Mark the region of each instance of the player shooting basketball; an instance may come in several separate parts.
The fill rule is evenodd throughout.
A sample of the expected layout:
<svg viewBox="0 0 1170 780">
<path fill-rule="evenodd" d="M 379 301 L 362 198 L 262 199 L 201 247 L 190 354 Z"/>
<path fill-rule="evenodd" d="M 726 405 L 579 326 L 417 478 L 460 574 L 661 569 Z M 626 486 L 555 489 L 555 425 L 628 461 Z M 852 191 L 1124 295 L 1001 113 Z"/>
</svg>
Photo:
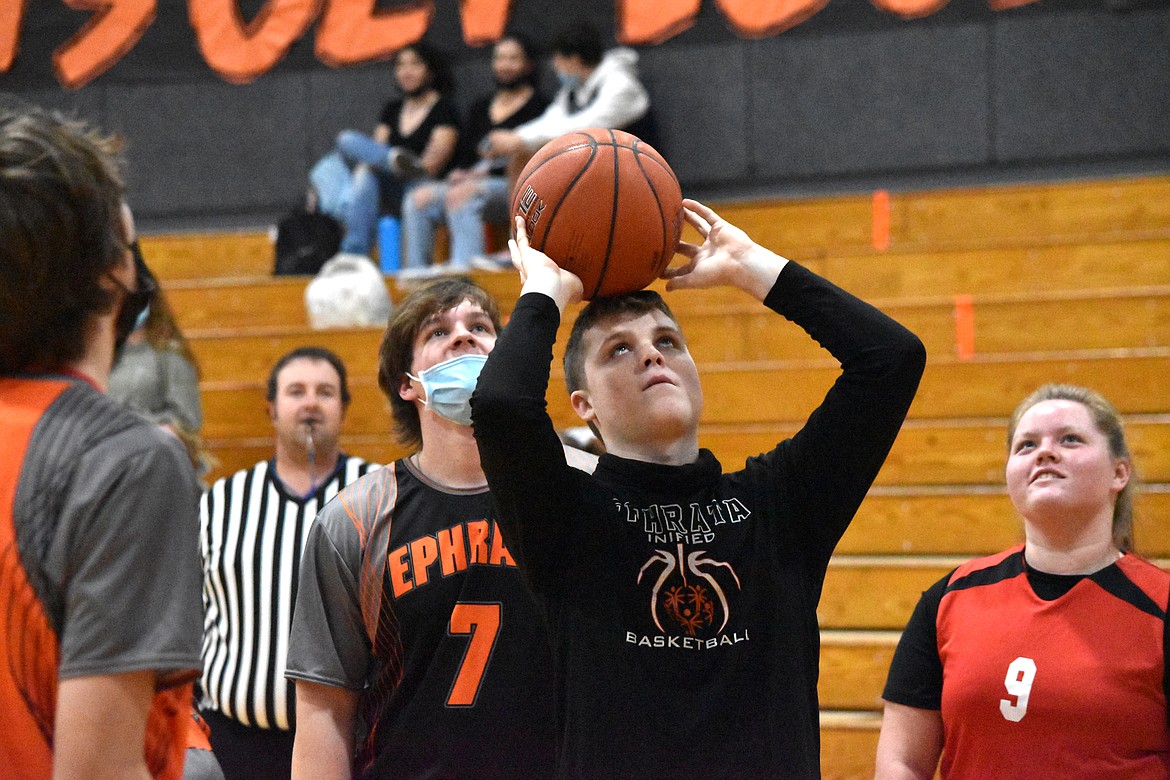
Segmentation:
<svg viewBox="0 0 1170 780">
<path fill-rule="evenodd" d="M 593 476 L 568 468 L 544 405 L 551 351 L 563 310 L 582 296 L 581 281 L 529 245 L 521 221 L 511 248 L 523 282 L 521 299 L 481 374 L 472 403 L 473 426 L 506 541 L 538 597 L 551 629 L 560 711 L 558 771 L 562 776 L 734 776 L 819 777 L 817 604 L 830 554 L 883 463 L 914 396 L 926 357 L 920 340 L 882 313 L 794 263 L 760 246 L 705 206 L 687 199 L 685 217 L 704 240 L 679 246 L 688 263 L 668 272 L 668 290 L 728 286 L 739 288 L 807 331 L 842 363 L 843 373 L 799 433 L 729 474 L 698 439 L 702 400 L 699 375 L 679 325 L 660 295 L 646 291 L 591 301 L 575 322 L 565 353 L 565 370 L 572 405 L 608 447 Z M 781 399 L 784 388 L 760 388 L 761 392 Z"/>
</svg>

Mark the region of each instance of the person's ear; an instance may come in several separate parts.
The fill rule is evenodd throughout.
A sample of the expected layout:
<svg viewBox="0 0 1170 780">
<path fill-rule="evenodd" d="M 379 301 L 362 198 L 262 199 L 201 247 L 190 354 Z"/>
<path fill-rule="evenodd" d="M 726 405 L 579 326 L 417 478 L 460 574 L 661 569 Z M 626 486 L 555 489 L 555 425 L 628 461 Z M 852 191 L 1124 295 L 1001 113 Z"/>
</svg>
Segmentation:
<svg viewBox="0 0 1170 780">
<path fill-rule="evenodd" d="M 1120 493 L 1126 486 L 1129 482 L 1131 477 L 1131 465 L 1129 461 L 1124 459 L 1116 459 L 1114 467 L 1114 474 L 1112 484 L 1114 493 Z"/>
<path fill-rule="evenodd" d="M 573 409 L 580 419 L 587 423 L 593 423 L 596 418 L 596 413 L 587 390 L 576 390 L 571 393 L 570 398 L 570 402 Z"/>
<path fill-rule="evenodd" d="M 399 387 L 398 393 L 401 398 L 409 402 L 419 401 L 423 400 L 421 395 L 414 385 L 414 381 L 408 376 L 404 375 Z"/>
<path fill-rule="evenodd" d="M 271 421 L 276 422 L 276 410 L 274 402 L 269 401 L 266 405 L 269 417 Z"/>
</svg>

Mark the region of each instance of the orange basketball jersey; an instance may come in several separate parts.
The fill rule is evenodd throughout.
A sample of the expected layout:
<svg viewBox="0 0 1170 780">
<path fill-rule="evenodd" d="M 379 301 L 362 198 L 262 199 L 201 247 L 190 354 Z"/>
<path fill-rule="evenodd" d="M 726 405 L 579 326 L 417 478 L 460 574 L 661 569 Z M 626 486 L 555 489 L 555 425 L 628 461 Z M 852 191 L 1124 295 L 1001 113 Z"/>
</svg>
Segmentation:
<svg viewBox="0 0 1170 780">
<path fill-rule="evenodd" d="M 3 714 L 3 725 L 0 729 L 0 772 L 6 780 L 44 780 L 52 776 L 53 741 L 58 682 L 59 638 L 26 565 L 36 565 L 36 556 L 18 547 L 15 502 L 26 456 L 39 422 L 63 393 L 79 384 L 67 379 L 49 379 L 0 377 L 0 504 L 0 639 L 5 657 L 0 660 L 0 710 Z M 191 709 L 192 686 L 188 683 L 157 692 L 148 720 L 144 751 L 149 769 L 156 778 L 179 780 L 182 774 L 187 727 Z M 84 392 L 98 392 L 84 386 Z"/>
</svg>

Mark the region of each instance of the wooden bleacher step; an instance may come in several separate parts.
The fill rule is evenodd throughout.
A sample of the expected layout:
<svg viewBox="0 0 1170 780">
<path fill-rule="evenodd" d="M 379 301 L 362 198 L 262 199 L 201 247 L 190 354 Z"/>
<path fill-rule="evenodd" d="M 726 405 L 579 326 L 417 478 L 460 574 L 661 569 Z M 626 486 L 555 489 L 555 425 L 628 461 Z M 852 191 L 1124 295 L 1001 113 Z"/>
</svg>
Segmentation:
<svg viewBox="0 0 1170 780">
<path fill-rule="evenodd" d="M 948 304 L 955 295 L 973 295 L 976 307 L 1005 304 L 1028 298 L 1130 298 L 1142 294 L 1163 294 L 1170 283 L 1170 238 L 1122 243 L 1049 248 L 1024 248 L 975 252 L 928 252 L 883 255 L 879 261 L 865 256 L 807 261 L 805 265 L 864 299 L 886 307 L 925 299 Z M 184 332 L 191 336 L 206 331 L 308 326 L 303 297 L 309 277 L 261 277 L 246 279 L 195 279 L 166 281 L 164 286 Z M 737 291 L 717 289 L 687 291 L 669 294 L 667 299 L 680 317 L 714 313 L 711 309 L 754 312 L 758 305 Z M 474 272 L 470 275 L 493 294 L 507 312 L 519 293 L 519 278 L 513 273 Z M 411 287 L 391 277 L 386 280 L 391 300 L 401 300 Z M 661 292 L 665 285 L 659 281 L 651 286 Z"/>
<path fill-rule="evenodd" d="M 876 486 L 940 486 L 993 485 L 1002 483 L 1005 454 L 1002 421 L 980 425 L 958 425 L 940 421 L 909 426 L 902 431 L 875 482 Z M 746 432 L 741 430 L 700 426 L 700 444 L 710 449 L 728 470 L 739 469 L 748 457 L 770 450 L 782 438 L 795 433 L 795 428 L 771 428 Z M 1170 421 L 1131 423 L 1128 427 L 1131 449 L 1147 484 L 1170 483 Z M 212 475 L 217 476 L 252 464 L 271 455 L 271 427 L 262 430 L 257 423 L 256 435 L 218 438 L 207 435 L 207 444 L 221 463 Z M 389 421 L 388 417 L 380 433 L 344 433 L 341 440 L 347 451 L 382 463 L 407 454 L 389 433 Z M 264 408 L 262 396 L 258 396 L 249 415 L 262 417 Z M 209 434 L 225 422 L 208 417 Z"/>
<path fill-rule="evenodd" d="M 932 357 L 1068 350 L 1120 350 L 1170 346 L 1170 285 L 1078 294 L 1036 294 L 1029 296 L 972 298 L 962 307 L 952 299 L 936 297 L 911 301 L 873 300 L 873 304 L 920 336 Z M 220 302 L 212 287 L 202 290 L 203 308 L 186 299 L 182 326 L 200 361 L 224 378 L 249 376 L 233 360 L 251 360 L 254 353 L 308 343 L 338 344 L 338 352 L 356 338 L 355 351 L 376 354 L 382 333 L 381 327 L 314 331 L 306 324 L 303 303 L 288 296 L 267 295 L 251 301 L 245 290 L 233 290 L 216 316 L 209 309 Z M 698 363 L 829 359 L 829 354 L 796 328 L 786 324 L 754 301 L 739 299 L 735 304 L 682 304 L 674 307 L 687 335 L 689 349 Z M 553 353 L 557 363 L 561 360 L 573 319 L 565 318 Z M 294 286 L 278 282 L 270 286 L 283 292 Z M 221 323 L 213 327 L 190 327 L 200 321 Z"/>
<path fill-rule="evenodd" d="M 821 749 L 821 780 L 872 780 L 874 773 L 874 762 L 881 720 L 880 714 L 875 712 L 842 712 L 822 711 L 820 717 Z"/>
<path fill-rule="evenodd" d="M 1126 241 L 1170 237 L 1170 175 L 890 193 L 888 251 L 896 253 L 929 250 L 985 250 L 995 248 Z M 725 218 L 745 229 L 755 240 L 797 260 L 856 254 L 874 254 L 874 198 L 866 194 L 817 198 L 711 203 Z M 274 264 L 272 237 L 268 232 L 224 234 L 142 236 L 143 252 L 161 280 L 227 277 L 261 277 L 270 275 Z"/>
<path fill-rule="evenodd" d="M 879 486 L 871 490 L 836 549 L 838 555 L 895 555 L 908 554 L 973 557 L 998 552 L 1023 540 L 1022 524 L 1006 494 L 1001 474 L 997 484 L 930 486 L 925 485 Z M 1151 485 L 1147 482 L 1137 496 L 1135 504 L 1135 538 L 1138 551 L 1147 557 L 1170 558 L 1170 486 L 1163 483 Z"/>
</svg>

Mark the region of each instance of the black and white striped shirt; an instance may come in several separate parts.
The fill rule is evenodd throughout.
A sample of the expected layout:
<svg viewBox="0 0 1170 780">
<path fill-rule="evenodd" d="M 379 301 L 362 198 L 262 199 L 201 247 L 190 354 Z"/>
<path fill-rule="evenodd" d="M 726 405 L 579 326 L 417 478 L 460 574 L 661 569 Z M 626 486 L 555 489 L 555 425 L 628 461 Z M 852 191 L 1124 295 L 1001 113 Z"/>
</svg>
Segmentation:
<svg viewBox="0 0 1170 780">
<path fill-rule="evenodd" d="M 341 454 L 336 469 L 309 498 L 292 494 L 275 476 L 274 461 L 264 461 L 216 481 L 201 500 L 200 536 L 205 614 L 203 645 L 202 708 L 214 710 L 245 725 L 290 731 L 295 723 L 289 683 L 285 678 L 286 655 L 302 551 L 310 527 L 318 511 L 344 487 L 378 466 Z"/>
</svg>

